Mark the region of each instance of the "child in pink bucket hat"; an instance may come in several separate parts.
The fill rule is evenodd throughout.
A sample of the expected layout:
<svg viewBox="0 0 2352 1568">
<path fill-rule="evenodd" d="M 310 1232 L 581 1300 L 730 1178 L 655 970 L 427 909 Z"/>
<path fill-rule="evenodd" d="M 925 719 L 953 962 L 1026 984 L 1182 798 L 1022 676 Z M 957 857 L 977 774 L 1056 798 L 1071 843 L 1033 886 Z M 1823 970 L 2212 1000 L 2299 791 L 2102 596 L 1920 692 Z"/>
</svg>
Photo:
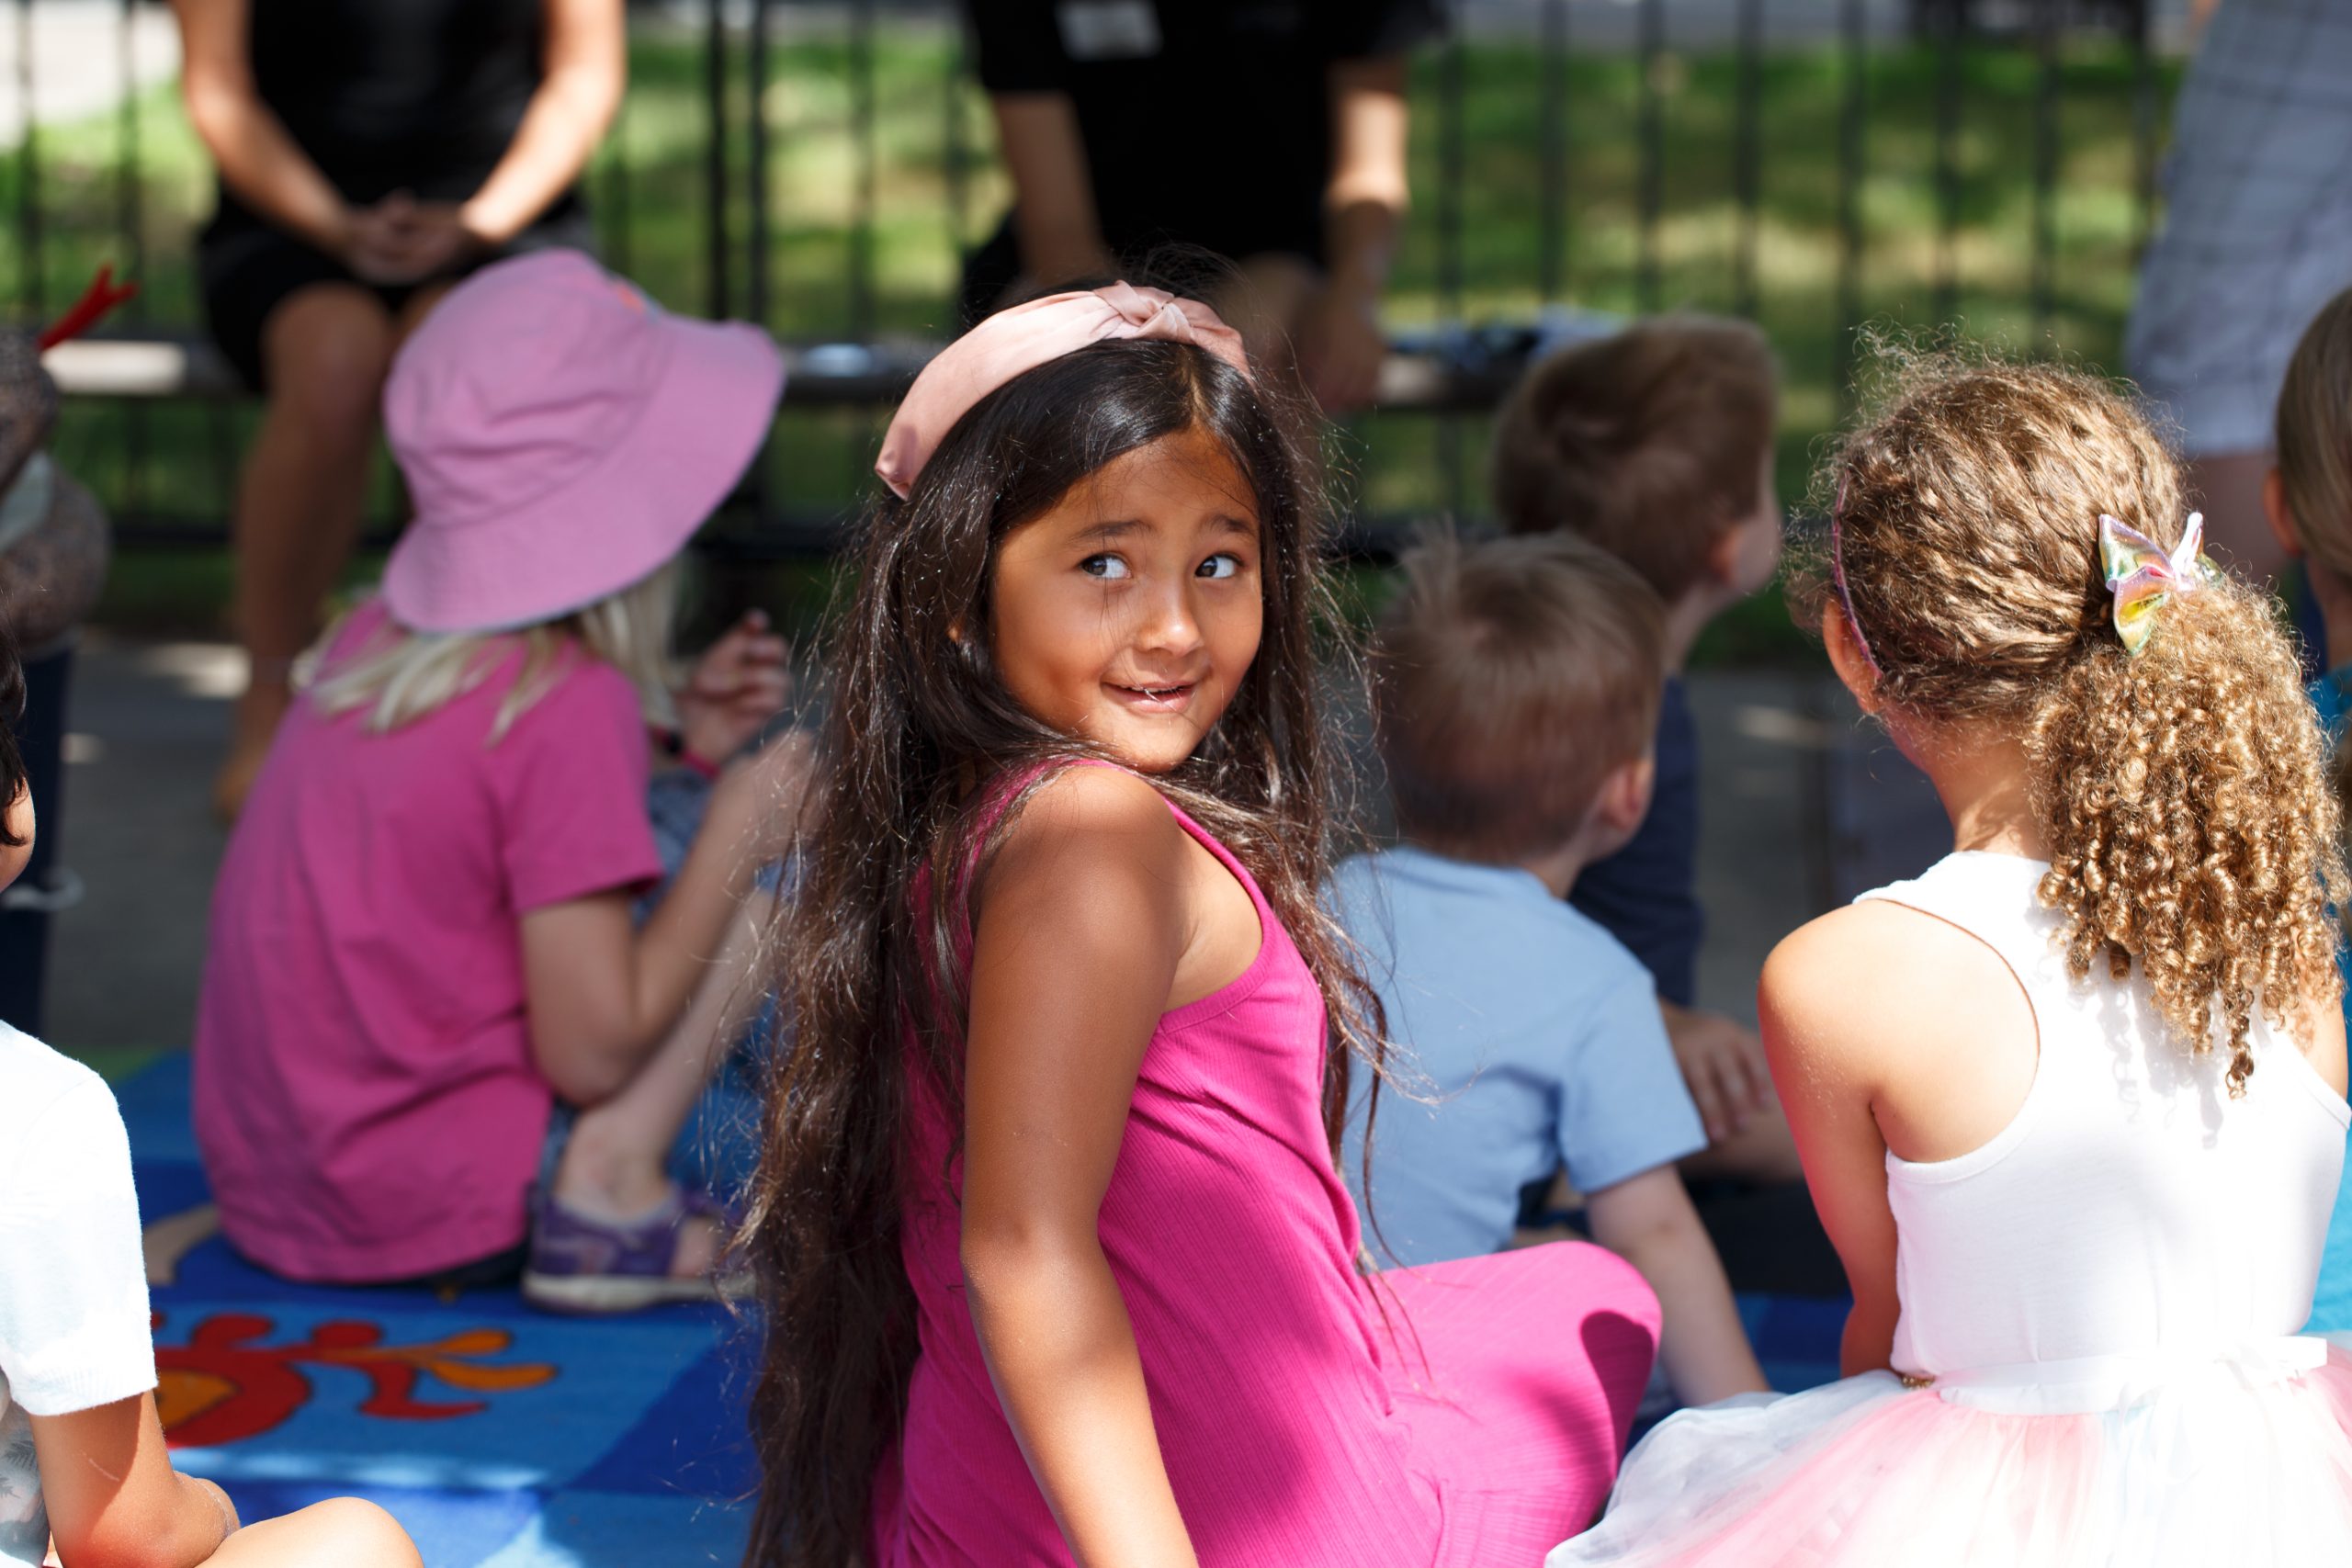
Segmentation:
<svg viewBox="0 0 2352 1568">
<path fill-rule="evenodd" d="M 374 598 L 328 636 L 313 678 L 277 739 L 230 844 L 216 891 L 194 1049 L 196 1129 L 228 1241 L 256 1264 L 306 1281 L 469 1283 L 522 1275 L 526 1295 L 558 1309 L 611 1312 L 715 1292 L 719 1206 L 671 1177 L 672 1155 L 723 1056 L 732 986 L 720 978 L 753 939 L 753 875 L 781 853 L 805 764 L 791 741 L 721 770 L 781 710 L 788 692 L 783 648 L 754 615 L 711 649 L 683 693 L 671 691 L 668 647 L 677 556 L 762 447 L 783 385 L 779 353 L 756 328 L 674 318 L 579 254 L 547 251 L 489 266 L 455 289 L 398 355 L 386 391 L 385 428 L 416 508 Z M 678 865 L 664 866 L 648 815 L 652 729 L 675 726 L 687 763 L 715 776 L 703 822 Z M 640 928 L 631 899 L 672 877 Z"/>
</svg>

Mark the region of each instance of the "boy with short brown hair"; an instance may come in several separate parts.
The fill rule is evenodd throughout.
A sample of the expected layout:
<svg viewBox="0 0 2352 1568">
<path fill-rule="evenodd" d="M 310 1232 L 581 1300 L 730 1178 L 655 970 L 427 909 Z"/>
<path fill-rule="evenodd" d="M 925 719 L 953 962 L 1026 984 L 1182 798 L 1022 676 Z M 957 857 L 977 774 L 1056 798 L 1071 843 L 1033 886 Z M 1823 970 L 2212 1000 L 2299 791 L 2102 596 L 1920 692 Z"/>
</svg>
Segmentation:
<svg viewBox="0 0 2352 1568">
<path fill-rule="evenodd" d="M 1498 413 L 1492 459 L 1493 502 L 1512 534 L 1576 533 L 1625 562 L 1665 603 L 1664 679 L 1659 712 L 1654 796 L 1648 817 L 1622 852 L 1586 869 L 1572 900 L 1627 946 L 1654 976 L 1669 1033 L 1713 1145 L 1700 1164 L 1713 1172 L 1790 1180 L 1800 1174 L 1755 1034 L 1727 1018 L 1695 1010 L 1696 964 L 1705 921 L 1696 893 L 1699 795 L 1697 736 L 1680 674 L 1691 647 L 1711 619 L 1771 581 L 1782 531 L 1773 474 L 1778 370 L 1762 333 L 1747 322 L 1687 314 L 1641 321 L 1612 336 L 1563 349 L 1532 365 Z"/>
<path fill-rule="evenodd" d="M 1573 537 L 1555 536 L 1462 544 L 1441 537 L 1407 557 L 1404 589 L 1384 615 L 1374 658 L 1378 739 L 1403 844 L 1344 863 L 1333 878 L 1333 904 L 1383 1001 L 1398 1075 L 1412 1094 L 1382 1100 L 1364 1173 L 1368 1100 L 1355 1105 L 1346 1171 L 1362 1178 L 1377 1242 L 1399 1263 L 1427 1263 L 1497 1250 L 1510 1240 L 1521 1188 L 1563 1168 L 1582 1196 L 1591 1236 L 1641 1270 L 1664 1308 L 1661 1360 L 1677 1393 L 1695 1404 L 1764 1388 L 1713 1247 L 1683 1189 L 1676 1164 L 1706 1140 L 1666 1036 L 1652 981 L 1639 962 L 1599 925 L 1562 900 L 1587 864 L 1621 847 L 1645 817 L 1665 629 L 1657 599 L 1622 562 Z"/>
</svg>

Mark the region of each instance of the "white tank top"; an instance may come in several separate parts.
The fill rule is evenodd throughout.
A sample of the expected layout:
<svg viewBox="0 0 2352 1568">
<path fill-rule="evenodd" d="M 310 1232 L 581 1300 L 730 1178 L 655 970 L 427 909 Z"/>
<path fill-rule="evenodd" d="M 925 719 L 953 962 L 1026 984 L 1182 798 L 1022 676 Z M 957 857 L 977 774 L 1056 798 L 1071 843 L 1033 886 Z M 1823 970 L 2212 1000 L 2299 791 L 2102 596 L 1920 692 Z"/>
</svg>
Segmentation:
<svg viewBox="0 0 2352 1568">
<path fill-rule="evenodd" d="M 2014 1120 L 1984 1145 L 1953 1159 L 1921 1164 L 1887 1156 L 1889 1201 L 1897 1227 L 1898 1320 L 1891 1359 L 1899 1371 L 1933 1376 L 1948 1399 L 1996 1409 L 2044 1412 L 2113 1408 L 2188 1366 L 2297 1371 L 2324 1358 L 2320 1342 L 2290 1339 L 2308 1318 L 2352 1112 L 2293 1045 L 2257 1018 L 2250 1039 L 2256 1067 L 2243 1100 L 2228 1099 L 2224 1053 L 2195 1056 L 2167 1032 L 2142 979 L 2070 981 L 2057 940 L 2062 921 L 2036 895 L 2047 863 L 1999 853 L 1952 853 L 1917 879 L 1865 893 L 1938 917 L 1983 941 L 2015 972 L 2030 1004 L 2041 1040 L 2036 1078 Z"/>
</svg>

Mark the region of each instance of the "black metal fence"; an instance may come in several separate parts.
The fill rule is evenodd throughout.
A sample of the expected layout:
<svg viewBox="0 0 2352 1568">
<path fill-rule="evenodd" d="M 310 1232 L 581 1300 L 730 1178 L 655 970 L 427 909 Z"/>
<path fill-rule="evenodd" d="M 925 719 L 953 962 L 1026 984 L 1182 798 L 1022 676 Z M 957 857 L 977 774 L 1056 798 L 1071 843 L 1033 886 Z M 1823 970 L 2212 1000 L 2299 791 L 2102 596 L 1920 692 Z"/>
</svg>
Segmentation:
<svg viewBox="0 0 2352 1568">
<path fill-rule="evenodd" d="M 1754 316 L 1771 333 L 1790 370 L 1787 451 L 1799 452 L 1849 405 L 1857 378 L 1855 326 L 1868 319 L 1985 333 L 2112 365 L 2134 260 L 2156 213 L 2156 156 L 2177 62 L 2158 47 L 2147 2 L 1929 0 L 1493 0 L 1470 6 L 1413 72 L 1415 210 L 1389 311 L 1399 344 L 1485 388 L 1571 306 L 1634 312 L 1688 304 Z M 632 93 L 591 184 L 605 258 L 678 307 L 752 320 L 845 366 L 876 341 L 934 338 L 948 328 L 955 254 L 994 221 L 1007 194 L 953 14 L 934 3 L 689 0 L 632 12 Z M 198 326 L 190 254 L 209 177 L 164 82 L 141 67 L 164 13 L 148 0 L 5 0 L 14 12 L 16 93 L 31 106 L 62 35 L 78 39 L 73 70 L 112 80 L 85 112 L 24 126 L 0 168 L 14 255 L 0 255 L 0 299 L 27 320 L 51 315 L 102 258 L 148 284 L 118 332 L 188 338 Z M 101 400 L 73 410 L 66 457 L 109 497 L 137 539 L 217 541 L 247 409 Z M 753 549 L 815 549 L 859 491 L 875 431 L 871 411 L 796 408 L 788 407 L 732 538 Z M 1476 511 L 1480 417 L 1444 395 L 1355 422 L 1347 466 L 1366 511 Z"/>
</svg>

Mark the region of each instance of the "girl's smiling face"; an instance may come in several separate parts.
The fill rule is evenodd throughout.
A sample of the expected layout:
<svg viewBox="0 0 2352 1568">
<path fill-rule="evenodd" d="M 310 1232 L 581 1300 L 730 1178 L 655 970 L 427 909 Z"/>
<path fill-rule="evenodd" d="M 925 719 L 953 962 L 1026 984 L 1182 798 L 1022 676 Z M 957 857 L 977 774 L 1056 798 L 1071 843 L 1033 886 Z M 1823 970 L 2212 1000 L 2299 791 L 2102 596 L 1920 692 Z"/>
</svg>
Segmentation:
<svg viewBox="0 0 2352 1568">
<path fill-rule="evenodd" d="M 1140 773 L 1166 773 L 1188 759 L 1230 703 L 1258 649 L 1263 624 L 1260 521 L 1252 489 L 1216 439 L 1195 425 L 1118 457 L 1003 539 L 996 558 L 989 634 L 995 668 L 1016 701 L 1043 724 L 1097 745 Z"/>
</svg>

